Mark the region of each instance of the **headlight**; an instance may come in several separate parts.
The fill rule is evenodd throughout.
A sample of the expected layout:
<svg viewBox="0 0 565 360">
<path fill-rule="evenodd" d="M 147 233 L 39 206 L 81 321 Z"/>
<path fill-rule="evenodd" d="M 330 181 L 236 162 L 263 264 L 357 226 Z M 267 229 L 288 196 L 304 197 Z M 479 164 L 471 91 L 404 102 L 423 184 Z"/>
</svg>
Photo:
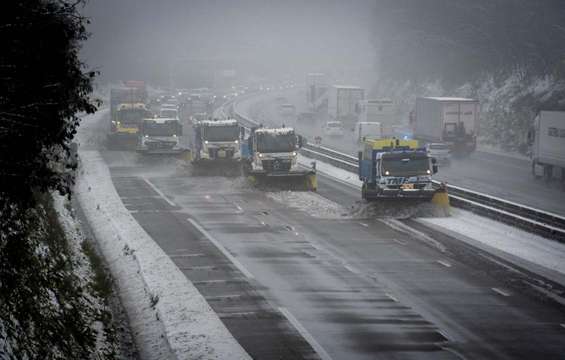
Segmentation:
<svg viewBox="0 0 565 360">
<path fill-rule="evenodd" d="M 259 153 L 258 152 L 258 157 L 261 158 L 263 157 L 263 154 Z"/>
<path fill-rule="evenodd" d="M 297 152 L 293 152 L 292 155 L 293 156 L 297 156 Z"/>
<path fill-rule="evenodd" d="M 143 136 L 146 138 L 148 138 L 150 136 L 146 134 L 146 135 Z"/>
<path fill-rule="evenodd" d="M 239 140 L 236 140 L 234 141 L 236 145 L 237 144 L 239 143 Z"/>
<path fill-rule="evenodd" d="M 391 174 L 390 173 L 387 169 L 384 173 L 386 177 L 387 176 Z"/>
<path fill-rule="evenodd" d="M 205 140 L 204 143 L 207 144 L 208 144 L 208 140 Z"/>
<path fill-rule="evenodd" d="M 172 136 L 176 138 L 178 136 L 176 134 L 172 134 L 174 135 Z"/>
<path fill-rule="evenodd" d="M 426 174 L 431 174 L 431 170 L 429 169 L 428 168 L 426 172 L 428 173 Z"/>
</svg>

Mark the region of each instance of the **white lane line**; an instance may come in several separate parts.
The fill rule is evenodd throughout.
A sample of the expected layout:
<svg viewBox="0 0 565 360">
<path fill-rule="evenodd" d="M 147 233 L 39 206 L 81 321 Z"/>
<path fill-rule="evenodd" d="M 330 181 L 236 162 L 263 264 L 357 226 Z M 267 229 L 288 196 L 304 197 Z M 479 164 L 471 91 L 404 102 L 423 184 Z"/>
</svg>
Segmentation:
<svg viewBox="0 0 565 360">
<path fill-rule="evenodd" d="M 170 205 L 174 207 L 178 206 L 177 205 L 166 197 L 158 188 L 145 177 L 142 177 L 142 178 L 152 189 L 153 190 Z"/>
<path fill-rule="evenodd" d="M 360 221 L 359 225 L 360 225 L 367 228 L 368 226 L 369 228 L 369 225 L 365 223 L 361 223 Z"/>
<path fill-rule="evenodd" d="M 226 248 L 209 233 L 201 226 L 194 220 L 190 218 L 186 219 L 214 244 L 218 250 L 220 250 L 224 256 L 229 259 L 244 276 L 252 280 L 254 277 L 241 263 L 228 252 Z"/>
<path fill-rule="evenodd" d="M 500 295 L 507 297 L 510 296 L 510 293 L 507 292 L 498 288 L 491 288 L 491 290 L 492 290 Z"/>
<path fill-rule="evenodd" d="M 388 293 L 384 293 L 386 294 L 384 295 L 388 297 L 395 302 L 398 302 L 398 299 L 392 295 Z"/>
<path fill-rule="evenodd" d="M 449 268 L 449 267 L 453 266 L 448 262 L 443 260 L 437 260 L 436 262 L 444 266 Z"/>
<path fill-rule="evenodd" d="M 345 269 L 346 269 L 352 273 L 357 274 L 361 273 L 356 269 L 352 267 L 349 265 L 344 265 Z"/>
<path fill-rule="evenodd" d="M 407 243 L 405 241 L 398 239 L 397 240 L 396 238 L 392 240 L 401 245 L 406 245 Z"/>
<path fill-rule="evenodd" d="M 243 213 L 243 209 L 238 205 L 237 204 L 235 205 L 238 210 L 242 213 Z"/>
<path fill-rule="evenodd" d="M 561 327 L 565 328 L 565 324 L 561 323 L 563 324 L 560 324 Z"/>
<path fill-rule="evenodd" d="M 193 257 L 201 257 L 206 255 L 202 253 L 194 253 L 192 254 L 169 254 L 168 256 L 171 258 L 176 258 Z"/>
<path fill-rule="evenodd" d="M 311 346 L 316 352 L 322 360 L 331 360 L 332 358 L 318 342 L 314 338 L 302 325 L 290 312 L 289 310 L 283 307 L 279 307 L 278 309 L 296 329 L 300 334 Z"/>
</svg>

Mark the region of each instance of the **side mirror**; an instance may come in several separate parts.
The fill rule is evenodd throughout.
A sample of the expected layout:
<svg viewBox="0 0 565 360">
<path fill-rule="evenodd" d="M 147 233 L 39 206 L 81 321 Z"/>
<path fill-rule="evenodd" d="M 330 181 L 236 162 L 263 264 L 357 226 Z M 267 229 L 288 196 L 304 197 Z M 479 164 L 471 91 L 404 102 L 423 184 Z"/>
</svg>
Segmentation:
<svg viewBox="0 0 565 360">
<path fill-rule="evenodd" d="M 434 164 L 432 168 L 434 174 L 436 174 L 438 171 L 438 165 Z"/>
<path fill-rule="evenodd" d="M 298 148 L 302 148 L 304 141 L 302 136 L 301 135 L 297 135 L 298 144 Z"/>
<path fill-rule="evenodd" d="M 434 157 L 432 157 L 431 160 L 432 164 L 436 165 L 435 164 L 437 163 L 437 159 Z"/>
</svg>

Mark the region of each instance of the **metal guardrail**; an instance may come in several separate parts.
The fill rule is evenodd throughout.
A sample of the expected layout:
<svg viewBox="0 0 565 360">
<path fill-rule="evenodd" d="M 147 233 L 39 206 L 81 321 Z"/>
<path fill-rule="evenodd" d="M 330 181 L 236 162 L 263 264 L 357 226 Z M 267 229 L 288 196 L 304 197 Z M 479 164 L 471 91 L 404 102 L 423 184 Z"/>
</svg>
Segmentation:
<svg viewBox="0 0 565 360">
<path fill-rule="evenodd" d="M 480 215 L 486 216 L 544 237 L 565 243 L 565 217 L 559 215 L 478 192 L 464 188 L 447 184 L 450 201 L 453 206 L 471 211 Z M 309 144 L 305 144 L 301 150 L 303 155 L 328 163 L 341 169 L 356 173 L 358 172 L 357 158 L 353 156 L 322 146 Z M 231 115 L 247 127 L 258 126 L 258 123 L 238 113 L 235 108 L 236 101 L 229 103 Z M 441 182 L 434 180 L 434 186 L 439 187 Z"/>
</svg>

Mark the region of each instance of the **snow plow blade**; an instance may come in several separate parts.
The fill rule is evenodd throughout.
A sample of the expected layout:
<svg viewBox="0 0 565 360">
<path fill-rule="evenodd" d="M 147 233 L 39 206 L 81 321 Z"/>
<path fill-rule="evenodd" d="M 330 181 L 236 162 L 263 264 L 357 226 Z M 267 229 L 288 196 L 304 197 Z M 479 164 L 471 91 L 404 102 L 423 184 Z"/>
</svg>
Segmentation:
<svg viewBox="0 0 565 360">
<path fill-rule="evenodd" d="M 204 159 L 199 160 L 191 162 L 191 174 L 194 176 L 215 176 L 236 177 L 242 175 L 242 166 L 241 162 L 236 160 L 230 159 L 216 159 L 212 160 Z"/>
<path fill-rule="evenodd" d="M 268 191 L 281 191 L 285 190 L 298 191 L 317 191 L 317 180 L 316 173 L 312 171 L 302 171 L 300 172 L 272 173 L 256 172 L 251 172 L 247 174 L 249 181 L 254 185 Z"/>
<path fill-rule="evenodd" d="M 442 183 L 438 189 L 437 189 L 432 198 L 431 202 L 435 205 L 439 207 L 447 210 L 450 206 L 449 198 L 447 190 L 447 187 Z"/>
</svg>

